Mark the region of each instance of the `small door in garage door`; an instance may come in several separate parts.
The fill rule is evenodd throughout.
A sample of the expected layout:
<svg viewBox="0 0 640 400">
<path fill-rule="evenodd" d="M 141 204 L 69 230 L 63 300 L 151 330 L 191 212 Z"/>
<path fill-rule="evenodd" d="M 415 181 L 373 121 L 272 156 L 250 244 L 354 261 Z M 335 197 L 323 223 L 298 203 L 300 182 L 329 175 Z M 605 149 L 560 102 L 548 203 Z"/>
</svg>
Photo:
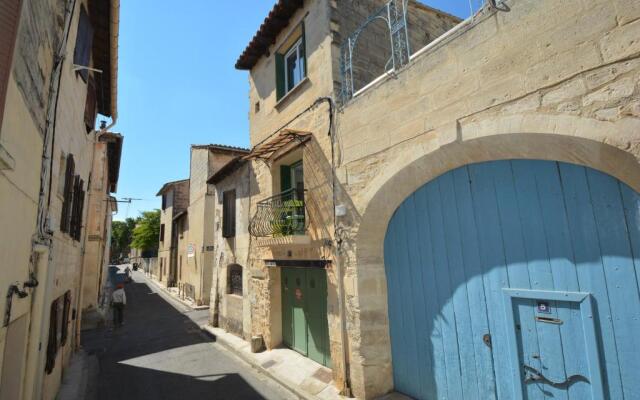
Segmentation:
<svg viewBox="0 0 640 400">
<path fill-rule="evenodd" d="M 514 388 L 513 399 L 543 400 L 549 398 L 592 399 L 604 399 L 596 334 L 590 295 L 585 293 L 508 289 L 504 289 L 507 323 L 511 328 L 508 333 L 511 348 Z"/>
<path fill-rule="evenodd" d="M 285 345 L 293 349 L 317 362 L 326 366 L 330 366 L 330 359 L 328 339 L 327 309 L 326 300 L 327 296 L 326 273 L 323 269 L 297 268 L 282 268 L 282 292 L 283 340 Z"/>
</svg>

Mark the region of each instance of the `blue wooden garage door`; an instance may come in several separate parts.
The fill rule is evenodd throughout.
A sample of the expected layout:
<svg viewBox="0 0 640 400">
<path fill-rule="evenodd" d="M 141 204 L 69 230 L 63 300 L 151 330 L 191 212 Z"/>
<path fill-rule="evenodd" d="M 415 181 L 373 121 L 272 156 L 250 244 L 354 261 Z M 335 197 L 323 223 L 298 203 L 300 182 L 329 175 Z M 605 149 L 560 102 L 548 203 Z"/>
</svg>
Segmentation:
<svg viewBox="0 0 640 400">
<path fill-rule="evenodd" d="M 397 209 L 389 225 L 384 244 L 395 389 L 418 399 L 640 399 L 640 227 L 640 195 L 615 178 L 589 168 L 556 162 L 528 160 L 508 160 L 469 165 L 447 173 L 418 189 Z"/>
</svg>

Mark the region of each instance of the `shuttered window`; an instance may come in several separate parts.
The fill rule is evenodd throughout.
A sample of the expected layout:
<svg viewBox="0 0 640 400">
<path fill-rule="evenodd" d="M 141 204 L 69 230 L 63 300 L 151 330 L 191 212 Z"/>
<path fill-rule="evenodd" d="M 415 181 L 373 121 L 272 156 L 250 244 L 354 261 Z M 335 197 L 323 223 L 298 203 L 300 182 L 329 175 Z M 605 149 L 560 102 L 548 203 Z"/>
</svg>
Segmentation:
<svg viewBox="0 0 640 400">
<path fill-rule="evenodd" d="M 235 236 L 236 214 L 235 206 L 236 200 L 236 194 L 235 190 L 231 190 L 223 192 L 223 237 L 227 238 Z"/>
<path fill-rule="evenodd" d="M 306 39 L 304 25 L 302 22 L 293 32 L 291 36 L 275 54 L 276 84 L 276 98 L 279 100 L 300 83 L 307 75 Z"/>
<path fill-rule="evenodd" d="M 69 233 L 72 201 L 73 197 L 75 164 L 72 153 L 67 156 L 64 186 L 64 197 L 61 216 L 60 219 L 60 231 Z"/>
<path fill-rule="evenodd" d="M 74 55 L 74 63 L 75 65 L 88 67 L 90 63 L 90 59 L 93 40 L 93 28 L 91 24 L 90 19 L 84 7 L 81 8 L 81 9 Z M 87 82 L 88 78 L 88 69 L 82 69 L 78 71 L 84 81 Z"/>
<path fill-rule="evenodd" d="M 57 355 L 58 347 L 58 299 L 52 302 L 50 309 L 50 323 L 48 335 L 47 351 L 46 356 L 45 371 L 48 375 L 53 371 L 55 364 L 55 360 Z"/>
<path fill-rule="evenodd" d="M 64 296 L 64 302 L 62 316 L 62 321 L 61 334 L 60 345 L 63 346 L 66 344 L 68 337 L 69 317 L 70 313 L 71 299 L 71 292 L 67 291 Z"/>
<path fill-rule="evenodd" d="M 87 133 L 91 132 L 95 127 L 95 123 L 97 115 L 97 96 L 95 82 L 94 78 L 91 75 L 88 80 L 85 108 L 84 119 Z"/>
<path fill-rule="evenodd" d="M 9 80 L 11 73 L 11 67 L 17 32 L 19 21 L 21 0 L 1 0 L 0 3 L 0 128 L 1 128 L 7 89 Z"/>
<path fill-rule="evenodd" d="M 83 187 L 84 183 L 82 179 L 77 175 L 74 180 L 73 202 L 72 211 L 69 234 L 74 240 L 79 241 L 81 238 L 82 223 L 84 203 L 85 192 Z"/>
</svg>

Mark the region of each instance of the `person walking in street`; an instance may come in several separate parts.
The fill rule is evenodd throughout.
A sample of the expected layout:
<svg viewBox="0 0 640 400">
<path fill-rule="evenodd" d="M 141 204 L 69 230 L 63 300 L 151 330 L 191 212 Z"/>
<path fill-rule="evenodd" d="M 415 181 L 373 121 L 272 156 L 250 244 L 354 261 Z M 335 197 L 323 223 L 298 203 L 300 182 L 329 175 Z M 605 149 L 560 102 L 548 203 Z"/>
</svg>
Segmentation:
<svg viewBox="0 0 640 400">
<path fill-rule="evenodd" d="M 123 316 L 124 310 L 126 303 L 126 295 L 124 289 L 124 284 L 120 283 L 117 286 L 116 290 L 113 291 L 111 304 L 113 309 L 113 321 L 114 329 L 123 325 Z"/>
</svg>

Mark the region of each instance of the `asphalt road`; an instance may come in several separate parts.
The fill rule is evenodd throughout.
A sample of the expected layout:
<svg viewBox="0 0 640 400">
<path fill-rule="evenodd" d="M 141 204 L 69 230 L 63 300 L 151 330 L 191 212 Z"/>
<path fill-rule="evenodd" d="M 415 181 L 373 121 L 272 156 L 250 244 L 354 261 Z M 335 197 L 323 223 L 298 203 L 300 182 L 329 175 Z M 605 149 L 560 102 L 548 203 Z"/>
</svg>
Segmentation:
<svg viewBox="0 0 640 400">
<path fill-rule="evenodd" d="M 215 344 L 215 340 L 201 332 L 198 324 L 207 320 L 208 310 L 192 310 L 154 289 L 153 285 L 148 285 L 142 273 L 134 272 L 134 281 L 126 285 L 127 306 L 125 310 L 124 326 L 116 330 L 106 328 L 83 332 L 83 346 L 86 352 L 97 356 L 99 367 L 97 383 L 92 384 L 90 397 L 101 400 L 216 399 L 296 399 L 292 394 L 258 372 L 220 346 Z"/>
</svg>

